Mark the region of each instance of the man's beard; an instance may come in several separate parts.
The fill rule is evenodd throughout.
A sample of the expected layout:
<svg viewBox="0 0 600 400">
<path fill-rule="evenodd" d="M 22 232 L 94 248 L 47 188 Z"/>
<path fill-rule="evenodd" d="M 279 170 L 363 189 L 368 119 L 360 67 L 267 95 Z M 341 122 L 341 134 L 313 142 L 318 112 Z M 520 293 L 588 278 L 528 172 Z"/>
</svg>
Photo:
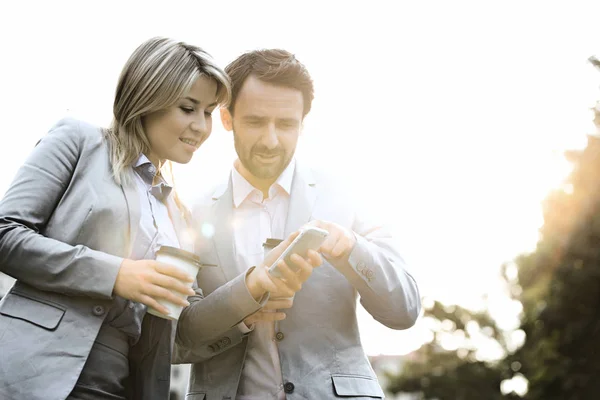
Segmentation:
<svg viewBox="0 0 600 400">
<path fill-rule="evenodd" d="M 249 149 L 243 145 L 234 131 L 234 144 L 236 152 L 243 166 L 254 176 L 260 179 L 270 179 L 277 178 L 285 169 L 291 161 L 293 154 L 287 155 L 281 147 L 274 149 L 268 149 L 258 144 Z M 264 165 L 255 160 L 254 155 L 258 153 L 265 156 L 279 156 L 279 161 L 273 164 L 268 165 Z"/>
</svg>

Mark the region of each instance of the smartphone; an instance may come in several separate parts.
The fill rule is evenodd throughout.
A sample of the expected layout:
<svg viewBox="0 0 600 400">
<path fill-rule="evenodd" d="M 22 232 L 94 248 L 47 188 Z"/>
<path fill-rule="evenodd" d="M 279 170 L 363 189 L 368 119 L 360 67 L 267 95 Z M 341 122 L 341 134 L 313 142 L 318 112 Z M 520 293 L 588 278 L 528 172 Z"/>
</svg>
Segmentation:
<svg viewBox="0 0 600 400">
<path fill-rule="evenodd" d="M 291 270 L 295 270 L 294 263 L 290 260 L 290 256 L 295 253 L 304 258 L 307 256 L 307 252 L 311 249 L 317 251 L 328 235 L 326 230 L 314 227 L 307 227 L 302 229 L 299 234 L 289 246 L 284 251 L 269 269 L 269 273 L 275 277 L 282 278 L 282 276 L 277 267 L 277 264 L 282 258 Z"/>
</svg>

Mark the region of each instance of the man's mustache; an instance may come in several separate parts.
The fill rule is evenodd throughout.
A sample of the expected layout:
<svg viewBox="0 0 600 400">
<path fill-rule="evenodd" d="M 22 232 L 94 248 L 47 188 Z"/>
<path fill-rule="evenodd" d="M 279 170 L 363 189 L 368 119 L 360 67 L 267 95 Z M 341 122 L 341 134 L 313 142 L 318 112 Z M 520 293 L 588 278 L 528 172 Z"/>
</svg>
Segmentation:
<svg viewBox="0 0 600 400">
<path fill-rule="evenodd" d="M 270 149 L 263 147 L 256 147 L 252 149 L 252 153 L 254 154 L 258 154 L 270 157 L 279 155 L 283 155 L 284 153 L 283 149 L 275 148 L 277 149 Z"/>
</svg>

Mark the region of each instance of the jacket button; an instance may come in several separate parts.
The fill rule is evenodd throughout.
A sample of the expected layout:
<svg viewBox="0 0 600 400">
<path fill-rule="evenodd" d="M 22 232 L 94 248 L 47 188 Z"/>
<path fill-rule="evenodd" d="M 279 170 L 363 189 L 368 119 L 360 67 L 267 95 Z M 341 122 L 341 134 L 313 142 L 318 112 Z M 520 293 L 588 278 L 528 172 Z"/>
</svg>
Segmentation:
<svg viewBox="0 0 600 400">
<path fill-rule="evenodd" d="M 277 341 L 282 341 L 284 338 L 285 337 L 283 333 L 281 332 L 277 332 L 275 336 L 275 337 Z"/>
<path fill-rule="evenodd" d="M 100 305 L 97 305 L 93 307 L 93 314 L 97 316 L 101 316 L 104 315 L 105 311 L 105 309 L 104 307 Z"/>
<path fill-rule="evenodd" d="M 227 337 L 225 337 L 222 341 L 222 345 L 225 346 L 229 346 L 231 344 L 231 340 Z"/>
<path fill-rule="evenodd" d="M 288 382 L 284 384 L 284 389 L 285 393 L 293 393 L 293 392 L 295 388 L 294 384 L 290 382 Z"/>
</svg>

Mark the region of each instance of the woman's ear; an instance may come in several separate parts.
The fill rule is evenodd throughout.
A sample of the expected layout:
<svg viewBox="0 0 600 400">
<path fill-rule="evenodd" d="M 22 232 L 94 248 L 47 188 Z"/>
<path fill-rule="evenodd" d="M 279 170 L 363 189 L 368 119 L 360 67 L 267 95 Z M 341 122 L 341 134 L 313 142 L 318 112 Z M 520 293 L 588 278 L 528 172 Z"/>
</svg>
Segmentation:
<svg viewBox="0 0 600 400">
<path fill-rule="evenodd" d="M 232 131 L 233 129 L 233 125 L 232 116 L 230 112 L 227 108 L 220 108 L 220 114 L 222 123 L 224 127 L 227 131 Z"/>
</svg>

